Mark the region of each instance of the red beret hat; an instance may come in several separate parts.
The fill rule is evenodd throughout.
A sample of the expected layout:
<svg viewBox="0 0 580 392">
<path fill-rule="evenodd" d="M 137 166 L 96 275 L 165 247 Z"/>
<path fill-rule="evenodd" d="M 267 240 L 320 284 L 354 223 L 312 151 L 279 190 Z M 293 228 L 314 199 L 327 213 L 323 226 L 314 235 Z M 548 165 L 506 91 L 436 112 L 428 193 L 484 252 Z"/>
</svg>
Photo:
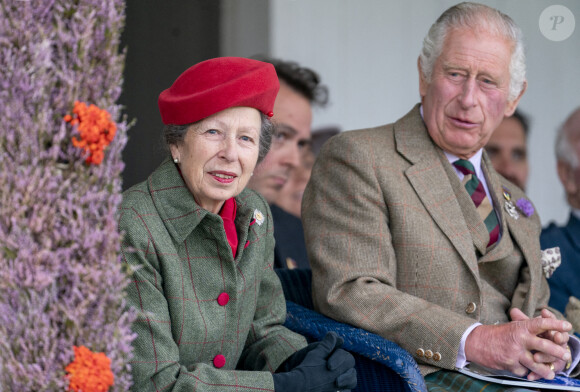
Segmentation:
<svg viewBox="0 0 580 392">
<path fill-rule="evenodd" d="M 163 124 L 186 125 L 203 119 L 211 115 L 231 107 L 240 106 L 252 107 L 271 117 L 275 99 L 279 88 L 279 83 L 274 65 L 257 60 L 235 57 L 221 57 L 204 61 L 192 66 L 180 75 L 171 86 L 160 94 L 158 102 Z"/>
</svg>

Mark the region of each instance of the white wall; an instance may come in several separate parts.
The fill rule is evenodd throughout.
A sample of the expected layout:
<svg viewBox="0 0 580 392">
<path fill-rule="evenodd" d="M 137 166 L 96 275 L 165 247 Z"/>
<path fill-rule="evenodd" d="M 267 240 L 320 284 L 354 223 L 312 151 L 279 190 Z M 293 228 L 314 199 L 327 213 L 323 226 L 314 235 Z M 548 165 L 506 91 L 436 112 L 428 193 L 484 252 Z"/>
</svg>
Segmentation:
<svg viewBox="0 0 580 392">
<path fill-rule="evenodd" d="M 315 112 L 314 127 L 333 124 L 345 129 L 354 129 L 392 122 L 406 113 L 419 99 L 416 63 L 422 40 L 430 26 L 443 11 L 457 2 L 448 0 L 269 0 L 267 4 L 270 17 L 269 21 L 240 19 L 240 14 L 225 16 L 243 26 L 263 26 L 268 37 L 263 41 L 263 52 L 282 58 L 295 60 L 318 71 L 330 90 L 331 106 Z M 529 87 L 520 104 L 520 108 L 530 115 L 532 119 L 529 152 L 531 167 L 527 193 L 535 203 L 544 224 L 552 220 L 562 223 L 566 221 L 568 212 L 563 191 L 556 174 L 553 147 L 555 130 L 572 110 L 580 105 L 580 1 L 576 0 L 494 0 L 480 1 L 508 13 L 520 26 L 526 38 Z M 569 39 L 555 43 L 545 38 L 539 30 L 539 18 L 542 11 L 552 4 L 561 4 L 570 9 L 576 18 L 576 29 Z M 231 44 L 223 55 L 251 56 L 257 49 L 245 40 L 243 30 L 230 31 L 223 42 L 247 42 L 234 49 Z M 256 0 L 235 0 L 241 8 Z"/>
</svg>

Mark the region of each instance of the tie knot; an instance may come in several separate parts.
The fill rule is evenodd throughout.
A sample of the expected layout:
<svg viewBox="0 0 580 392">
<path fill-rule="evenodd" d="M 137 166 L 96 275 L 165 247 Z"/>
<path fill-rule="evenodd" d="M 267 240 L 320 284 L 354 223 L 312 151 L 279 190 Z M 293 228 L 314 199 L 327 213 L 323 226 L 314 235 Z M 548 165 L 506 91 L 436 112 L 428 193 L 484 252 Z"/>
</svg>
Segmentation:
<svg viewBox="0 0 580 392">
<path fill-rule="evenodd" d="M 453 164 L 456 168 L 464 174 L 464 175 L 469 174 L 475 175 L 475 169 L 473 165 L 469 160 L 459 159 L 455 161 L 454 160 Z"/>
</svg>

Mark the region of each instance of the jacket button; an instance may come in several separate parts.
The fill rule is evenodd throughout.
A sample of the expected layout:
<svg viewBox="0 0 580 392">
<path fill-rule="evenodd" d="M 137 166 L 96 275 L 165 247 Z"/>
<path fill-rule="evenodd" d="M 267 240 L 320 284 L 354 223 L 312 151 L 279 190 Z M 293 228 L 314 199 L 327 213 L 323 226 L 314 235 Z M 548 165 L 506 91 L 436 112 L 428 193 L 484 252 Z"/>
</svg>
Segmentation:
<svg viewBox="0 0 580 392">
<path fill-rule="evenodd" d="M 220 368 L 221 368 L 225 365 L 226 361 L 225 356 L 221 354 L 219 354 L 214 357 L 213 362 L 214 366 L 219 369 Z"/>
<path fill-rule="evenodd" d="M 417 348 L 416 355 L 419 357 L 423 357 L 425 355 L 425 351 L 421 348 L 419 348 L 418 350 Z"/>
<path fill-rule="evenodd" d="M 436 361 L 440 361 L 441 359 L 442 358 L 440 353 L 439 352 L 435 352 L 433 355 L 433 360 Z"/>
<path fill-rule="evenodd" d="M 229 301 L 229 296 L 227 293 L 223 292 L 218 296 L 217 301 L 220 306 L 225 306 Z"/>
<path fill-rule="evenodd" d="M 424 356 L 425 354 L 425 358 L 429 359 L 433 357 L 433 352 L 430 350 L 426 350 Z"/>
<path fill-rule="evenodd" d="M 467 306 L 465 310 L 466 313 L 469 314 L 470 314 L 474 313 L 477 307 L 475 303 L 471 302 L 467 305 Z"/>
</svg>

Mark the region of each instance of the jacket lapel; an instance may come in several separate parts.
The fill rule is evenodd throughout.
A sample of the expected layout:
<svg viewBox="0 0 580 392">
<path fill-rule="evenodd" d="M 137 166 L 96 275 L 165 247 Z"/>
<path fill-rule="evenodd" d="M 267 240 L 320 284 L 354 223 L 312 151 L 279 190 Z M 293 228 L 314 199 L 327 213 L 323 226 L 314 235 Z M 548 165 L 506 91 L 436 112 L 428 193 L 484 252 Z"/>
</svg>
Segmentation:
<svg viewBox="0 0 580 392">
<path fill-rule="evenodd" d="M 530 279 L 530 289 L 525 295 L 521 308 L 522 311 L 527 314 L 533 314 L 535 305 L 535 297 L 536 293 L 534 289 L 538 285 L 542 278 L 542 273 L 541 264 L 539 260 L 541 258 L 540 249 L 538 245 L 539 233 L 531 233 L 525 228 L 530 228 L 519 220 L 526 219 L 531 219 L 520 213 L 518 220 L 507 213 L 506 206 L 507 200 L 503 195 L 504 191 L 511 192 L 510 189 L 504 187 L 500 178 L 493 168 L 485 152 L 483 158 L 484 163 L 489 179 L 490 190 L 493 194 L 494 202 L 497 206 L 496 210 L 500 212 L 503 230 L 502 237 L 509 235 L 517 245 L 523 256 L 523 262 L 528 265 L 529 276 L 526 275 L 523 279 Z M 516 203 L 515 197 L 512 194 L 512 204 Z M 536 263 L 529 263 L 534 259 L 539 261 Z"/>
<path fill-rule="evenodd" d="M 395 140 L 398 152 L 411 162 L 411 166 L 404 173 L 430 215 L 442 231 L 448 238 L 472 271 L 478 277 L 477 266 L 477 261 L 471 236 L 466 234 L 469 230 L 443 164 L 440 159 L 442 152 L 432 141 L 428 133 L 419 111 L 419 104 L 394 125 Z"/>
<path fill-rule="evenodd" d="M 173 162 L 167 159 L 150 175 L 148 180 L 149 188 L 154 204 L 169 233 L 177 243 L 183 242 L 196 227 L 200 224 L 203 219 L 219 220 L 221 223 L 221 218 L 217 214 L 213 214 L 197 205 L 193 196 L 187 187 Z M 236 197 L 238 207 L 235 221 L 239 242 L 236 260 L 240 259 L 246 243 L 255 240 L 254 236 L 249 234 L 251 224 L 255 211 L 248 207 L 246 200 L 250 195 L 249 191 L 245 190 Z M 260 211 L 266 216 L 267 211 Z M 228 241 L 223 231 L 224 240 Z"/>
<path fill-rule="evenodd" d="M 148 178 L 148 185 L 151 196 L 157 210 L 167 229 L 173 238 L 178 243 L 183 242 L 186 238 L 209 212 L 197 205 L 191 193 L 184 182 L 174 163 L 167 158 Z"/>
</svg>

